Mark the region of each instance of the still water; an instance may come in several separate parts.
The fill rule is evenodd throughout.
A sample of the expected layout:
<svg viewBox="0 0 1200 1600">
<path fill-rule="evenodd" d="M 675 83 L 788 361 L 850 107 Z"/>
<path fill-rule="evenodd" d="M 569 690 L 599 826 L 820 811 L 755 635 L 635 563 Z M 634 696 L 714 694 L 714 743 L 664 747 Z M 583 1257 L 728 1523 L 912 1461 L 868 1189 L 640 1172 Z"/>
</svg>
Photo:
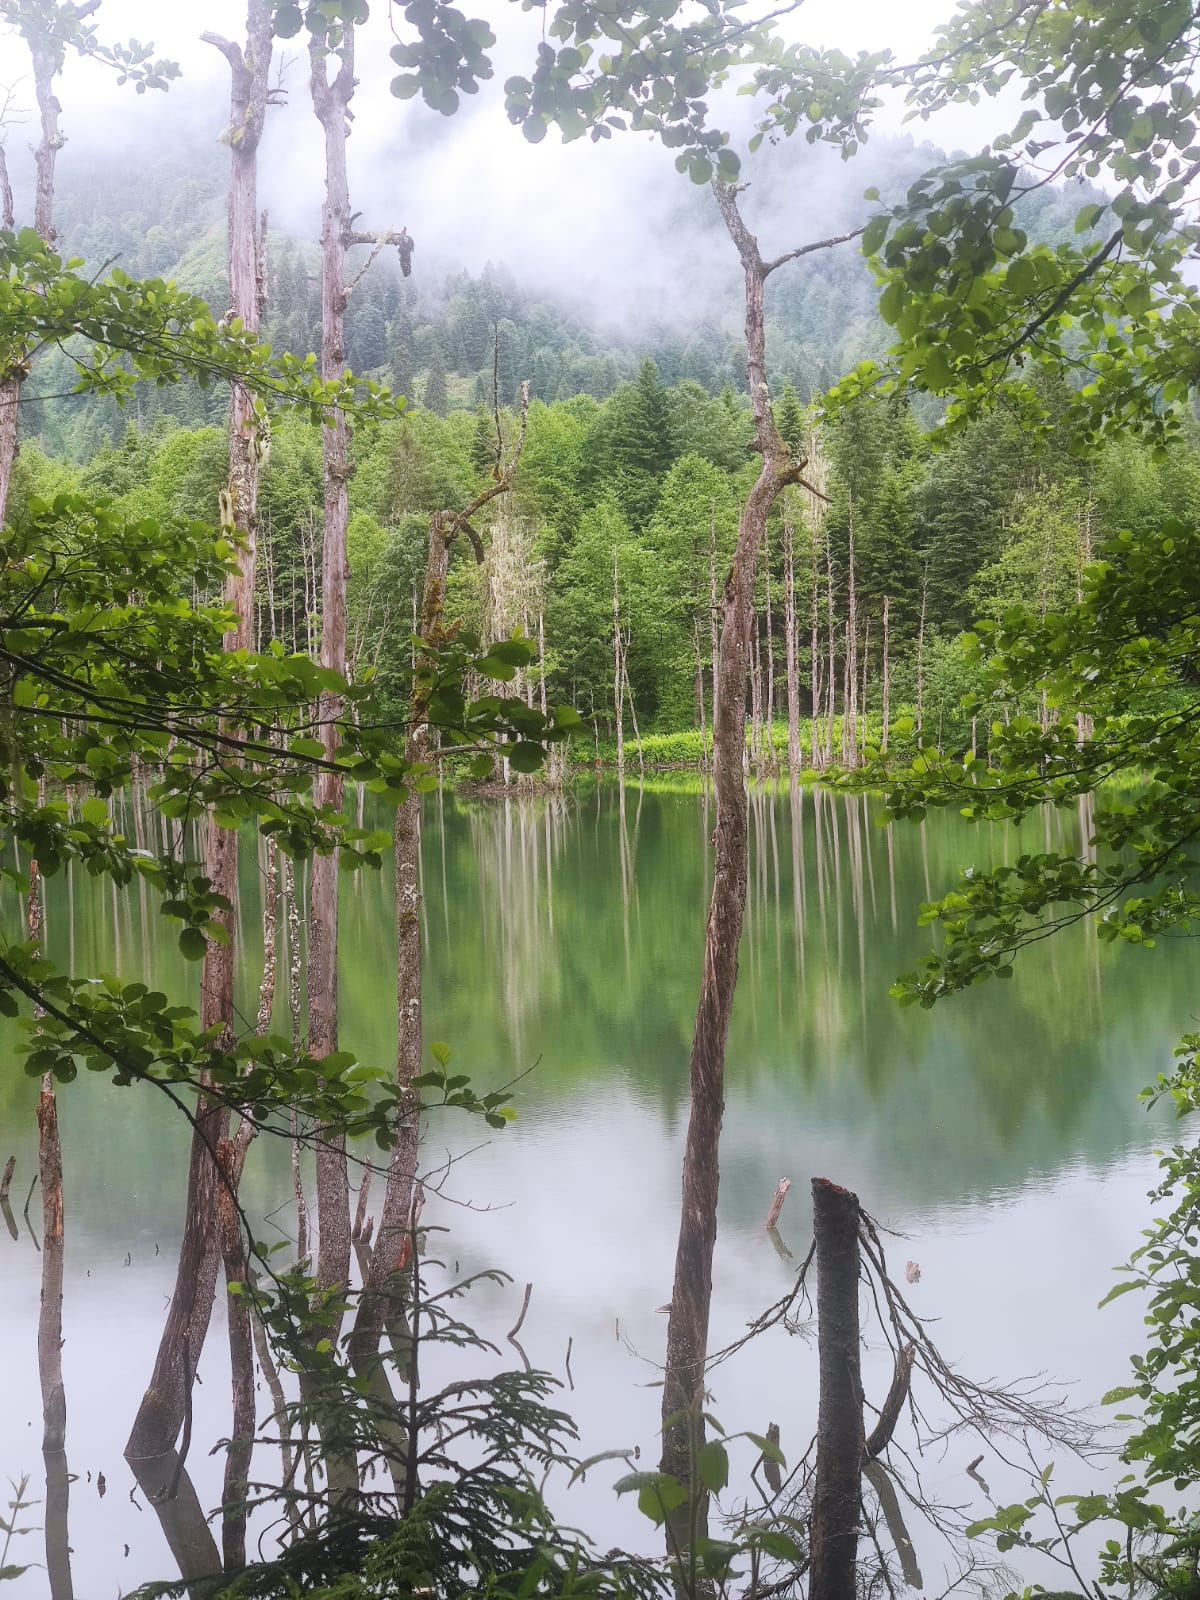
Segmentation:
<svg viewBox="0 0 1200 1600">
<path fill-rule="evenodd" d="M 1136 1091 L 1167 1067 L 1197 1005 L 1188 947 L 1114 952 L 1080 929 L 1031 951 L 1011 983 L 987 985 L 930 1013 L 897 1008 L 887 985 L 928 948 L 916 910 L 963 866 L 1074 839 L 1074 817 L 1038 819 L 1022 831 L 972 829 L 953 815 L 881 830 L 866 799 L 756 791 L 752 807 L 751 895 L 730 1044 L 712 1340 L 722 1346 L 788 1287 L 808 1245 L 807 1180 L 821 1174 L 856 1190 L 873 1216 L 903 1236 L 890 1242 L 892 1264 L 921 1268 L 908 1294 L 950 1360 L 980 1380 L 1044 1373 L 1069 1383 L 1072 1404 L 1088 1406 L 1124 1377 L 1141 1325 L 1135 1296 L 1094 1311 L 1143 1226 L 1165 1120 L 1138 1107 Z M 479 1291 L 474 1310 L 501 1337 L 533 1284 L 521 1341 L 531 1360 L 574 1384 L 562 1397 L 581 1427 L 581 1453 L 636 1446 L 653 1461 L 678 1204 L 690 1037 L 709 888 L 711 808 L 695 791 L 629 788 L 554 798 L 429 802 L 423 839 L 427 1038 L 445 1040 L 481 1091 L 517 1079 L 518 1122 L 494 1136 L 442 1114 L 429 1120 L 425 1158 L 438 1183 L 425 1212 L 463 1271 L 500 1266 L 514 1283 Z M 158 1521 L 120 1454 L 151 1363 L 174 1274 L 186 1164 L 186 1131 L 150 1089 L 116 1090 L 86 1075 L 60 1094 L 67 1211 L 64 1316 L 72 1577 L 75 1600 L 104 1600 L 176 1571 Z M 0 1595 L 48 1596 L 36 1352 L 39 1264 L 34 1238 L 19 1216 L 35 1167 L 34 1088 L 12 1061 L 0 1080 L 0 1161 L 15 1154 L 16 1240 L 0 1230 L 0 1483 L 29 1475 L 29 1508 L 7 1559 L 39 1563 Z M 197 982 L 150 905 L 55 879 L 46 906 L 50 953 L 80 971 L 111 970 L 187 998 Z M 390 885 L 387 873 L 345 881 L 340 978 L 344 1044 L 385 1062 L 394 1051 Z M 799 1457 L 810 1439 L 816 1404 L 812 1349 L 779 1329 L 713 1374 L 713 1408 L 729 1430 L 780 1424 L 784 1451 Z M 189 1469 L 203 1508 L 218 1504 L 222 1458 L 208 1453 L 228 1429 L 223 1327 L 217 1316 L 203 1362 Z M 568 1496 L 562 1509 L 601 1541 L 648 1544 L 644 1525 L 610 1490 L 621 1465 L 608 1463 Z M 286 1148 L 261 1139 L 251 1153 L 242 1195 L 269 1238 L 292 1236 Z M 965 1470 L 982 1446 L 960 1434 L 921 1464 L 928 1487 L 977 1516 L 989 1501 Z M 251 1015 L 258 981 L 259 867 L 244 851 L 242 1000 Z M 786 1261 L 763 1236 L 763 1219 L 779 1177 L 794 1180 L 780 1228 L 795 1258 Z M 880 1349 L 865 1370 L 880 1402 L 888 1371 Z M 1084 1484 L 1068 1462 L 1055 1473 L 1061 1490 Z"/>
</svg>

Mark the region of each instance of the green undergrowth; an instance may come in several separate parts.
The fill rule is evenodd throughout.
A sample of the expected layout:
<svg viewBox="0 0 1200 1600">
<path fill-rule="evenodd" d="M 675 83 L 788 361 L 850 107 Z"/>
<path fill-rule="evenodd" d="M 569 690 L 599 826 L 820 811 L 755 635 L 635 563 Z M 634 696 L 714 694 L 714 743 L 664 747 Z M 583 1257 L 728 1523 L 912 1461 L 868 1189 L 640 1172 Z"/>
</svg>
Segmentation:
<svg viewBox="0 0 1200 1600">
<path fill-rule="evenodd" d="M 674 732 L 656 732 L 643 735 L 641 741 L 641 761 L 647 769 L 697 768 L 711 760 L 711 732 L 691 728 Z M 572 739 L 568 748 L 568 763 L 575 768 L 616 767 L 616 739 L 589 741 L 583 732 Z M 776 720 L 771 727 L 771 748 L 780 767 L 786 766 L 788 738 L 786 721 Z M 860 742 L 878 743 L 882 732 L 882 718 L 877 712 L 859 719 Z M 811 766 L 812 730 L 810 718 L 800 722 L 801 761 L 804 766 Z M 627 734 L 625 744 L 626 771 L 636 770 L 639 764 L 638 743 Z M 834 720 L 833 747 L 836 759 L 842 748 L 842 717 Z M 751 733 L 748 725 L 746 739 L 749 748 Z"/>
</svg>

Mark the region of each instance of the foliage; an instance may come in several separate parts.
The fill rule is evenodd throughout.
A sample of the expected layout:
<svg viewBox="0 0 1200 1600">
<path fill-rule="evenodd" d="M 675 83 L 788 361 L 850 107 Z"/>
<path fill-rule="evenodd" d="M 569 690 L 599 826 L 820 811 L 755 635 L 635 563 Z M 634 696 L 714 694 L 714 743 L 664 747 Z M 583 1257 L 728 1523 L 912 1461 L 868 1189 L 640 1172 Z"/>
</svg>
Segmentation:
<svg viewBox="0 0 1200 1600">
<path fill-rule="evenodd" d="M 186 372 L 202 386 L 233 377 L 255 393 L 261 405 L 268 401 L 302 408 L 315 422 L 331 407 L 341 407 L 367 421 L 397 414 L 398 406 L 379 382 L 348 377 L 326 381 L 320 377 L 315 356 L 272 355 L 269 345 L 258 343 L 236 317 L 217 322 L 205 301 L 162 279 L 135 280 L 116 266 L 96 282 L 80 274 L 81 260 L 62 258 L 29 227 L 17 233 L 0 231 L 0 373 L 25 375 L 34 354 L 51 348 L 60 351 L 74 368 L 76 392 L 103 394 L 123 403 L 134 397 L 137 382 L 174 383 Z"/>
<path fill-rule="evenodd" d="M 902 203 L 880 211 L 867 227 L 863 250 L 876 257 L 883 291 L 879 309 L 900 336 L 884 387 L 913 384 L 948 398 L 947 422 L 955 426 L 1000 399 L 1035 421 L 1044 419 L 1031 374 L 1083 371 L 1068 404 L 1072 448 L 1082 456 L 1098 438 L 1118 435 L 1131 421 L 1166 441 L 1181 427 L 1181 408 L 1196 380 L 1195 336 L 1200 300 L 1183 267 L 1196 239 L 1188 208 L 1188 189 L 1196 174 L 1196 89 L 1188 75 L 1198 39 L 1192 7 L 1138 0 L 1102 7 L 981 0 L 961 7 L 909 80 L 913 115 L 927 116 L 945 104 L 998 94 L 1019 74 L 1027 107 L 1010 131 L 980 155 L 951 161 L 913 185 Z M 1038 243 L 1021 225 L 1017 207 L 1047 184 L 1067 178 L 1083 182 L 1071 240 Z M 884 374 L 867 362 L 841 390 L 847 394 L 880 381 Z M 1115 183 L 1115 194 L 1089 188 L 1091 178 Z"/>
<path fill-rule="evenodd" d="M 201 1587 L 212 1600 L 260 1600 L 304 1594 L 318 1600 L 369 1600 L 420 1591 L 447 1598 L 581 1593 L 651 1598 L 666 1589 L 652 1564 L 616 1553 L 601 1554 L 554 1519 L 545 1499 L 552 1474 L 582 1470 L 569 1452 L 577 1433 L 569 1416 L 550 1403 L 560 1384 L 547 1373 L 529 1369 L 478 1374 L 501 1353 L 463 1318 L 459 1303 L 479 1284 L 504 1285 L 508 1280 L 494 1271 L 459 1280 L 424 1251 L 420 1235 L 409 1267 L 396 1274 L 397 1301 L 385 1352 L 356 1372 L 329 1339 L 313 1339 L 323 1328 L 323 1298 L 305 1272 L 296 1270 L 241 1286 L 287 1365 L 300 1375 L 303 1397 L 271 1418 L 282 1440 L 303 1450 L 304 1425 L 319 1419 L 323 1452 L 354 1450 L 365 1476 L 355 1507 L 338 1506 L 320 1481 L 323 1456 L 311 1462 L 317 1481 L 249 1484 L 249 1504 L 279 1508 L 295 1518 L 299 1529 L 277 1556 Z M 152 1585 L 139 1592 L 148 1598 L 196 1592 L 192 1585 Z M 418 1365 L 441 1372 L 437 1386 L 416 1383 Z"/>
</svg>

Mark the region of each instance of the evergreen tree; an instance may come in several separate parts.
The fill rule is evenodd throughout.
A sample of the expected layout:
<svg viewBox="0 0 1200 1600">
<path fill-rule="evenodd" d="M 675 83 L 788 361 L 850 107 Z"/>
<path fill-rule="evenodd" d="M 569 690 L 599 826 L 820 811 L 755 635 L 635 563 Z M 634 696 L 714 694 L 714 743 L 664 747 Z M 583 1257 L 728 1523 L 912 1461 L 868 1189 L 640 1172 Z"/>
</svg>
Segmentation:
<svg viewBox="0 0 1200 1600">
<path fill-rule="evenodd" d="M 449 408 L 446 368 L 439 354 L 431 366 L 424 386 L 423 403 L 426 409 L 440 417 L 445 417 Z"/>
<path fill-rule="evenodd" d="M 776 421 L 781 435 L 794 455 L 799 455 L 807 433 L 807 420 L 794 385 L 789 381 L 785 387 L 776 408 Z"/>
</svg>

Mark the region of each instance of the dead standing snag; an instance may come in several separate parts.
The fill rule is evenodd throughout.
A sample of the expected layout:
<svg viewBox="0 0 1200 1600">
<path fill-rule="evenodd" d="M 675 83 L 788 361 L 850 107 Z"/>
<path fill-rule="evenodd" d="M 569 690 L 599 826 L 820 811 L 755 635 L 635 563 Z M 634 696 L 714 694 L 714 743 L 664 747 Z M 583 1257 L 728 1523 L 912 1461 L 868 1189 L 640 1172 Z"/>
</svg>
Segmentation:
<svg viewBox="0 0 1200 1600">
<path fill-rule="evenodd" d="M 214 1301 L 221 1250 L 218 1225 L 221 1180 L 216 1161 L 218 1146 L 228 1133 L 229 1113 L 223 1105 L 200 1101 L 190 1151 L 185 1217 L 176 1282 L 151 1378 L 126 1445 L 127 1458 L 158 1457 L 173 1447 L 182 1425 L 190 1377 L 182 1353 L 184 1339 L 193 1353 L 192 1373 L 205 1341 Z M 227 138 L 231 153 L 227 249 L 232 312 L 251 333 L 259 329 L 264 287 L 257 204 L 257 155 L 271 94 L 272 8 L 268 0 L 247 0 L 245 48 L 212 33 L 202 37 L 223 53 L 231 69 L 231 104 Z M 227 650 L 255 648 L 256 515 L 259 473 L 266 456 L 267 425 L 248 387 L 235 381 L 231 384 L 228 429 L 228 482 L 220 497 L 221 518 L 236 548 L 238 567 L 227 579 L 225 597 L 238 623 L 224 638 Z M 208 940 L 201 975 L 201 1026 L 221 1029 L 224 1043 L 234 1035 L 235 944 L 238 924 L 238 833 L 209 819 L 205 870 L 214 889 L 231 907 L 218 915 L 226 935 L 224 942 Z M 242 1157 L 253 1130 L 248 1120 L 238 1134 Z"/>
<path fill-rule="evenodd" d="M 857 1550 L 861 1495 L 860 1480 L 863 1455 L 863 1399 L 860 1369 L 859 1252 L 860 1211 L 857 1196 L 823 1178 L 813 1178 L 812 1187 L 816 1249 L 819 1379 L 816 1470 L 811 1521 L 811 1564 L 809 1600 L 856 1600 Z"/>
<path fill-rule="evenodd" d="M 804 463 L 794 457 L 776 427 L 766 381 L 763 294 L 768 275 L 789 261 L 857 236 L 858 231 L 805 246 L 766 262 L 738 210 L 739 188 L 714 180 L 713 191 L 744 273 L 747 374 L 760 471 L 741 512 L 733 560 L 720 602 L 721 628 L 714 687 L 714 785 L 717 803 L 714 875 L 690 1065 L 691 1106 L 682 1175 L 682 1204 L 668 1334 L 663 1402 L 663 1470 L 686 1484 L 691 1481 L 692 1449 L 703 1441 L 702 1407 L 716 1224 L 726 1042 L 738 972 L 738 954 L 747 893 L 748 857 L 747 800 L 743 767 L 746 688 L 756 568 L 768 517 L 782 489 L 803 480 Z M 692 1525 L 705 1533 L 704 1506 L 694 1520 L 686 1508 L 671 1522 L 677 1539 Z"/>
<path fill-rule="evenodd" d="M 398 1025 L 397 1084 L 405 1093 L 397 1136 L 387 1170 L 384 1202 L 349 1345 L 350 1359 L 359 1373 L 374 1362 L 383 1325 L 398 1309 L 396 1282 L 399 1251 L 411 1236 L 410 1216 L 417 1173 L 419 1106 L 411 1084 L 420 1075 L 422 1050 L 420 890 L 419 886 L 420 796 L 414 789 L 397 809 L 394 834 L 397 947 L 397 991 Z M 497 460 L 492 481 L 463 509 L 437 511 L 431 518 L 419 637 L 434 649 L 446 639 L 445 595 L 451 545 L 461 532 L 470 540 L 477 561 L 483 562 L 483 545 L 471 520 L 489 503 L 509 490 L 524 447 L 529 403 L 529 384 L 521 387 L 519 430 L 515 441 L 505 455 L 497 411 Z M 422 683 L 419 656 L 412 689 L 410 729 L 405 755 L 409 763 L 421 763 L 429 756 L 428 685 Z"/>
</svg>

